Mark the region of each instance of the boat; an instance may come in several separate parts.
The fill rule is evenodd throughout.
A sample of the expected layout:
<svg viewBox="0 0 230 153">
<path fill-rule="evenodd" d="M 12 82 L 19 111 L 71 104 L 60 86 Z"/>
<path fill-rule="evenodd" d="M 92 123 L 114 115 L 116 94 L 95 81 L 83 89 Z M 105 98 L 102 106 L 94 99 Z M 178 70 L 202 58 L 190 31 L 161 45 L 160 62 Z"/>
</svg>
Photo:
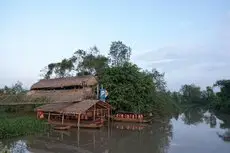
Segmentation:
<svg viewBox="0 0 230 153">
<path fill-rule="evenodd" d="M 54 124 L 53 129 L 58 130 L 67 130 L 71 128 L 71 126 L 67 125 L 55 125 Z"/>
<path fill-rule="evenodd" d="M 151 122 L 151 118 L 143 117 L 145 116 L 141 114 L 129 113 L 123 112 L 125 113 L 121 112 L 123 113 L 117 113 L 117 114 L 112 116 L 112 118 L 111 116 L 112 120 L 122 122 L 128 122 L 143 123 L 147 123 Z"/>
</svg>

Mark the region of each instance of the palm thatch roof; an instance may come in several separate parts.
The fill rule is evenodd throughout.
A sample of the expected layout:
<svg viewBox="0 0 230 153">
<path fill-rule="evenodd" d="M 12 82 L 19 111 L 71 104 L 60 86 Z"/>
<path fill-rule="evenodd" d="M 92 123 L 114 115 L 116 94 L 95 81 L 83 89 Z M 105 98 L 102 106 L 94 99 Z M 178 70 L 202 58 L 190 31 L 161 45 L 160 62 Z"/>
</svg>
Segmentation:
<svg viewBox="0 0 230 153">
<path fill-rule="evenodd" d="M 85 112 L 90 108 L 96 104 L 100 102 L 97 100 L 82 100 L 84 101 L 76 102 L 61 103 L 57 103 L 47 104 L 36 108 L 35 110 L 40 110 L 46 112 L 54 112 L 68 114 L 81 114 Z M 107 108 L 109 107 L 104 107 Z"/>
<path fill-rule="evenodd" d="M 63 113 L 70 114 L 79 114 L 83 113 L 93 106 L 99 101 L 97 100 L 86 100 L 76 103 L 73 104 L 68 106 L 63 109 Z"/>
<path fill-rule="evenodd" d="M 83 89 L 69 90 L 33 90 L 27 93 L 28 96 L 30 96 L 34 98 L 39 98 L 43 97 L 48 99 L 50 101 L 48 102 L 53 102 L 57 103 L 62 102 L 74 102 L 81 101 L 85 99 L 90 99 L 95 98 L 95 94 L 92 88 L 87 87 Z"/>
<path fill-rule="evenodd" d="M 32 85 L 31 90 L 40 89 L 49 89 L 62 88 L 76 86 L 93 86 L 97 84 L 98 83 L 95 77 L 90 75 L 88 75 L 86 76 L 68 77 L 64 78 L 46 79 L 41 80 L 38 82 Z"/>
<path fill-rule="evenodd" d="M 67 102 L 69 103 L 52 103 L 40 106 L 34 109 L 37 111 L 40 110 L 46 112 L 54 112 L 61 113 L 63 108 L 67 107 L 68 106 L 74 104 L 71 102 Z"/>
</svg>

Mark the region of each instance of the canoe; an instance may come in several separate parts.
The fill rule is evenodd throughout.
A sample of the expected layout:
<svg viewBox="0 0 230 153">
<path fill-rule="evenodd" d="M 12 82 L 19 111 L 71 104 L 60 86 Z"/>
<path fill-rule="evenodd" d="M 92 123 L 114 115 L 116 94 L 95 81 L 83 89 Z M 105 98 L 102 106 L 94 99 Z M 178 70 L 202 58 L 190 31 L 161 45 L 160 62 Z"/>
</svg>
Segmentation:
<svg viewBox="0 0 230 153">
<path fill-rule="evenodd" d="M 65 125 L 56 125 L 52 127 L 56 130 L 67 130 L 71 128 L 71 126 Z"/>
<path fill-rule="evenodd" d="M 147 123 L 151 122 L 151 119 L 139 119 L 127 118 L 123 118 L 112 116 L 112 120 L 122 122 L 129 122 L 142 123 Z"/>
</svg>

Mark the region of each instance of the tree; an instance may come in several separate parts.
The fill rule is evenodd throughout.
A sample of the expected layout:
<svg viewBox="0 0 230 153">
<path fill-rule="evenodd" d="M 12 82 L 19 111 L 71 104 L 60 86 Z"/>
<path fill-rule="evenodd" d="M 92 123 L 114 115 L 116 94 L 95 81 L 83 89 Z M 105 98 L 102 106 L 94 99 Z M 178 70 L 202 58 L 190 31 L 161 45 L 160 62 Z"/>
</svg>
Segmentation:
<svg viewBox="0 0 230 153">
<path fill-rule="evenodd" d="M 219 100 L 213 105 L 215 109 L 220 111 L 229 113 L 230 109 L 230 80 L 218 80 L 214 85 L 214 87 L 218 87 L 220 88 L 220 92 L 216 92 L 218 93 L 216 94 Z"/>
<path fill-rule="evenodd" d="M 164 73 L 161 73 L 156 70 L 157 69 L 152 69 L 151 74 L 153 78 L 153 80 L 156 86 L 157 91 L 166 92 L 166 81 L 164 79 Z"/>
<path fill-rule="evenodd" d="M 152 80 L 152 76 L 147 73 L 139 71 L 141 70 L 137 66 L 137 65 L 129 63 L 124 63 L 123 66 L 113 67 L 106 68 L 101 79 L 101 82 L 106 89 L 108 90 L 110 96 L 109 98 L 112 105 L 119 110 L 137 112 L 148 112 L 151 108 L 154 103 L 152 96 L 154 92 L 155 88 L 155 86 Z"/>
<path fill-rule="evenodd" d="M 131 48 L 122 43 L 122 41 L 116 41 L 112 42 L 112 43 L 110 47 L 109 54 L 111 62 L 112 65 L 115 66 L 122 66 L 124 63 L 129 62 L 131 54 Z"/>
<path fill-rule="evenodd" d="M 73 56 L 67 59 L 66 58 L 62 60 L 61 61 L 61 62 L 47 64 L 49 65 L 43 70 L 42 70 L 44 74 L 42 75 L 44 79 L 49 79 L 53 77 L 56 78 L 71 76 L 86 75 L 96 75 L 100 76 L 103 71 L 108 65 L 108 58 L 100 54 L 100 53 L 96 46 L 95 46 L 89 49 L 89 51 L 85 51 L 81 49 L 77 50 L 73 55 Z"/>
<path fill-rule="evenodd" d="M 182 95 L 182 103 L 188 104 L 191 103 L 189 104 L 193 103 L 197 104 L 201 102 L 201 92 L 200 87 L 197 86 L 193 84 L 189 85 L 185 84 L 187 85 L 183 85 L 180 90 L 180 91 Z"/>
</svg>

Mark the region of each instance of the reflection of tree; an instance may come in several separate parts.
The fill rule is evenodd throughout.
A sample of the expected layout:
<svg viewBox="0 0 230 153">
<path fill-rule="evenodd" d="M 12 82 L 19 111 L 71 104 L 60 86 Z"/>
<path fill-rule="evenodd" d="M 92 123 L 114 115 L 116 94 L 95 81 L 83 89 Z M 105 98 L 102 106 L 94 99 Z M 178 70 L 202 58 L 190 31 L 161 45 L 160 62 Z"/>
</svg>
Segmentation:
<svg viewBox="0 0 230 153">
<path fill-rule="evenodd" d="M 230 128 L 230 115 L 218 113 L 215 113 L 216 117 L 224 122 L 222 123 L 220 123 L 220 128 L 224 129 L 229 128 Z"/>
<path fill-rule="evenodd" d="M 216 126 L 216 118 L 214 114 L 212 112 L 211 115 L 205 116 L 204 115 L 204 119 L 207 125 L 208 123 L 210 126 L 210 128 L 215 128 Z"/>
<path fill-rule="evenodd" d="M 195 107 L 191 107 L 191 108 L 185 110 L 183 114 L 182 119 L 183 120 L 185 124 L 191 125 L 192 124 L 196 125 L 197 124 L 203 122 L 204 112 L 205 111 L 200 108 Z"/>
</svg>

